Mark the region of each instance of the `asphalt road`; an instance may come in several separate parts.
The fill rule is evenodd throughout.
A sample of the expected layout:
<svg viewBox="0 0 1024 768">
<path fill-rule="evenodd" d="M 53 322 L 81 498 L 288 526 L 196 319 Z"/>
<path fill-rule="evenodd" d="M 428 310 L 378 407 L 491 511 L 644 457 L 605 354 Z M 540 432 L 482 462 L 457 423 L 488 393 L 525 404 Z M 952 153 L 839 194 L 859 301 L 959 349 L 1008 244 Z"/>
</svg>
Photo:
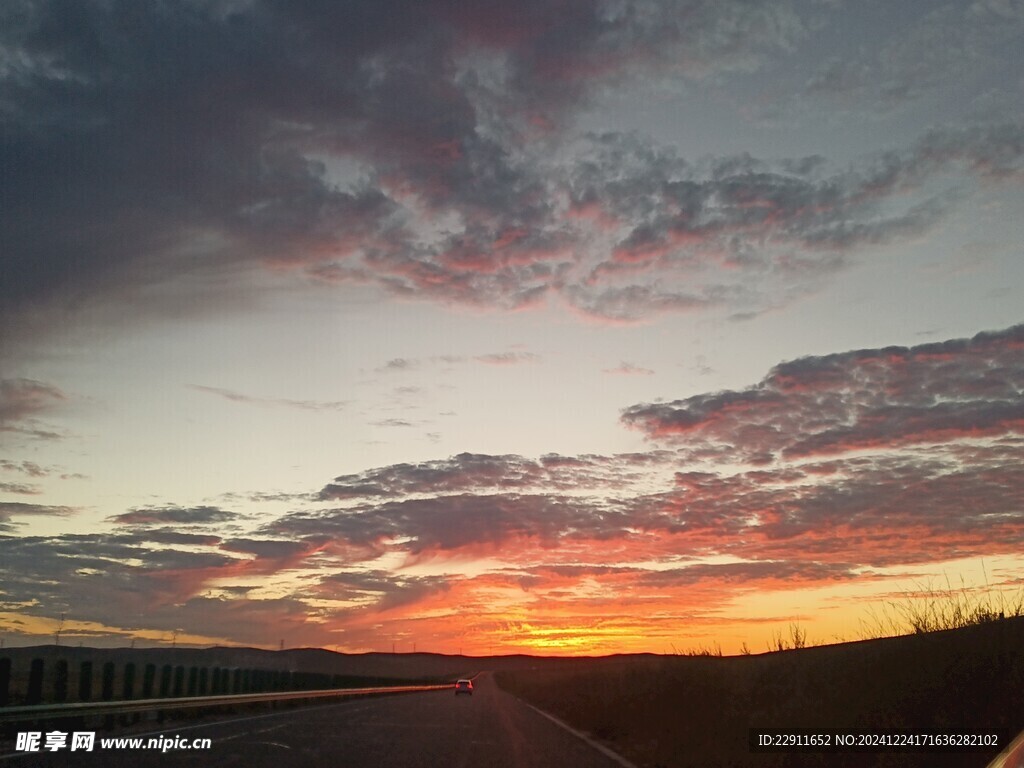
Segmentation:
<svg viewBox="0 0 1024 768">
<path fill-rule="evenodd" d="M 457 695 L 449 690 L 353 699 L 336 704 L 191 726 L 169 727 L 164 733 L 189 739 L 211 738 L 211 750 L 172 750 L 165 753 L 142 749 L 102 750 L 98 740 L 111 734 L 97 733 L 97 747 L 92 753 L 64 750 L 50 754 L 41 753 L 0 759 L 1 768 L 27 768 L 31 766 L 120 766 L 174 768 L 189 766 L 237 766 L 241 768 L 346 767 L 415 768 L 482 768 L 622 768 L 617 762 L 499 689 L 488 674 L 479 675 L 473 696 Z"/>
</svg>

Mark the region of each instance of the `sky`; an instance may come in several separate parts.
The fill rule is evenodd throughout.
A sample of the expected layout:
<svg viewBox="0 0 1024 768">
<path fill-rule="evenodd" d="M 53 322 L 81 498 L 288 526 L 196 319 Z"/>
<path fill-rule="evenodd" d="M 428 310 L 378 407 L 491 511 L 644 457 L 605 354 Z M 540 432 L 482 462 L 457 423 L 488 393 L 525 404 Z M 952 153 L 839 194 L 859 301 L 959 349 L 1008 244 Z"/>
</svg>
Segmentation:
<svg viewBox="0 0 1024 768">
<path fill-rule="evenodd" d="M 930 590 L 1019 602 L 1024 574 L 1024 1 L 659 0 L 386 0 L 13 0 L 0 5 L 0 633 L 4 644 L 317 646 L 345 651 L 582 654 L 762 649 L 797 626 L 815 643 L 859 639 L 893 606 Z"/>
</svg>

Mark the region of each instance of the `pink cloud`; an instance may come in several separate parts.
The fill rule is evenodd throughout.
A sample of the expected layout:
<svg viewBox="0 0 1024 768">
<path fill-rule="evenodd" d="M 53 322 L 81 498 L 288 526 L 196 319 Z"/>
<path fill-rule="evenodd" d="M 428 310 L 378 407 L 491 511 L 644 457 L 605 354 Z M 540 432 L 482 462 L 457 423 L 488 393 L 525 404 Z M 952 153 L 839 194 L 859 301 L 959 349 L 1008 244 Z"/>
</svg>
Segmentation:
<svg viewBox="0 0 1024 768">
<path fill-rule="evenodd" d="M 777 366 L 758 385 L 742 390 L 721 392 L 669 403 L 636 405 L 624 411 L 623 421 L 657 440 L 678 441 L 685 438 L 691 446 L 703 445 L 743 460 L 762 454 L 778 454 L 794 458 L 838 454 L 858 450 L 878 450 L 1021 433 L 1024 428 L 1024 408 L 1018 394 L 1024 384 L 1024 325 L 1004 331 L 980 334 L 972 338 L 906 348 L 863 350 L 817 358 L 806 358 Z"/>
</svg>

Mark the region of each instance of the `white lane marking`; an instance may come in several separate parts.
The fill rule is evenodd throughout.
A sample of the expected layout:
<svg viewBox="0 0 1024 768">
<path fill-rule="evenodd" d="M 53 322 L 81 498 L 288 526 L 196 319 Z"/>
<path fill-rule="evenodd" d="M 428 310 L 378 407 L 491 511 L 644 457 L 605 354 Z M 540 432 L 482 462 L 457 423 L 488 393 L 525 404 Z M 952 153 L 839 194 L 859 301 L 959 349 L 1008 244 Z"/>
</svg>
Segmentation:
<svg viewBox="0 0 1024 768">
<path fill-rule="evenodd" d="M 603 745 L 597 742 L 584 733 L 574 728 L 558 718 L 540 709 L 517 697 L 514 697 L 538 714 L 546 718 L 568 732 L 575 736 L 617 763 L 624 768 L 638 768 L 635 764 Z"/>
<path fill-rule="evenodd" d="M 309 707 L 287 712 L 278 712 L 223 721 L 200 724 L 175 730 L 176 732 L 233 724 L 248 722 L 274 717 L 278 717 L 296 714 L 301 714 L 316 709 L 322 710 L 328 707 L 344 706 L 341 704 Z M 253 735 L 249 732 L 241 732 L 236 734 L 221 737 L 217 738 L 218 743 L 246 736 Z M 347 709 L 348 714 L 363 711 L 370 707 L 365 706 Z M 157 731 L 142 736 L 166 733 L 169 728 L 162 731 Z M 256 732 L 260 733 L 286 726 L 287 724 Z"/>
<path fill-rule="evenodd" d="M 339 703 L 299 708 L 288 711 L 241 717 L 228 720 L 221 720 L 180 727 L 169 727 L 159 730 L 140 733 L 127 733 L 122 735 L 126 738 L 148 738 L 167 734 L 173 731 L 176 734 L 201 729 L 256 721 L 276 717 L 286 717 L 292 715 L 297 715 L 316 710 L 321 711 L 332 708 L 345 707 L 347 713 L 363 712 L 375 705 L 352 706 L 343 701 Z M 5 754 L 0 754 L 0 761 L 30 757 L 38 757 L 40 753 L 28 752 L 12 752 Z M 250 736 L 254 734 L 247 731 L 217 738 L 217 744 L 246 736 Z M 283 725 L 256 732 L 264 733 L 270 730 L 275 730 Z"/>
<path fill-rule="evenodd" d="M 323 710 L 328 708 L 345 706 L 343 702 L 315 707 L 307 707 L 284 712 L 274 712 L 261 715 L 250 716 L 180 727 L 170 727 L 155 731 L 123 734 L 125 738 L 148 738 L 167 734 L 173 731 L 175 734 L 200 729 L 256 721 L 269 718 L 300 714 L 313 710 Z M 14 752 L 0 755 L 0 761 L 29 757 L 38 757 L 39 753 L 29 752 Z M 254 735 L 248 731 L 216 738 L 218 744 L 245 736 Z M 370 705 L 364 705 L 360 707 L 351 707 L 346 710 L 352 713 L 368 709 Z M 263 733 L 286 726 L 284 724 L 256 732 Z"/>
<path fill-rule="evenodd" d="M 293 748 L 288 745 L 282 743 L 269 741 L 260 741 L 258 742 L 253 742 L 254 745 L 265 745 L 278 747 L 290 750 Z"/>
<path fill-rule="evenodd" d="M 263 734 L 279 730 L 287 726 L 289 724 L 281 724 L 256 731 L 247 732 L 243 732 L 218 739 L 218 742 L 221 742 L 231 740 L 245 736 L 250 736 Z"/>
</svg>

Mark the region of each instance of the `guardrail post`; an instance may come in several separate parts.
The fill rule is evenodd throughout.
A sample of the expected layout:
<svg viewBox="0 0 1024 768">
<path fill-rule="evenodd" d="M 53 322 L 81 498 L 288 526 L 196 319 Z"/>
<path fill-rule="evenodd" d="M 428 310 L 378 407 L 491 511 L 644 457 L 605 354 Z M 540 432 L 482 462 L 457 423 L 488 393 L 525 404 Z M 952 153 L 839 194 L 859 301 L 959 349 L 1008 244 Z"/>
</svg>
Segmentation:
<svg viewBox="0 0 1024 768">
<path fill-rule="evenodd" d="M 205 666 L 199 669 L 198 690 L 198 695 L 207 695 L 209 670 Z"/>
<path fill-rule="evenodd" d="M 0 706 L 8 706 L 10 695 L 11 662 L 11 658 L 2 658 L 0 661 Z"/>
<path fill-rule="evenodd" d="M 126 700 L 130 700 L 134 698 L 135 676 L 136 669 L 135 664 L 130 662 L 125 665 L 123 673 L 123 682 L 122 699 Z"/>
<path fill-rule="evenodd" d="M 101 688 L 101 699 L 104 701 L 109 701 L 113 699 L 114 695 L 114 686 L 115 666 L 113 662 L 105 662 L 102 669 Z"/>
<path fill-rule="evenodd" d="M 173 690 L 172 697 L 180 697 L 183 695 L 184 687 L 184 668 L 181 664 L 174 668 Z"/>
<path fill-rule="evenodd" d="M 84 702 L 92 701 L 92 687 L 93 665 L 92 661 L 82 661 L 79 667 L 79 676 L 78 697 L 79 701 Z"/>
<path fill-rule="evenodd" d="M 145 666 L 143 675 L 142 698 L 147 699 L 154 697 L 154 688 L 156 668 L 154 664 L 150 663 Z"/>
<path fill-rule="evenodd" d="M 28 683 L 26 692 L 25 703 L 29 705 L 38 704 L 42 702 L 42 697 L 44 666 L 43 659 L 36 658 L 31 661 Z"/>
<path fill-rule="evenodd" d="M 135 695 L 135 688 L 136 664 L 133 662 L 129 662 L 124 665 L 122 676 L 122 701 L 129 701 L 133 699 Z M 121 715 L 121 723 L 124 724 L 138 722 L 140 718 L 139 713 Z"/>
<path fill-rule="evenodd" d="M 170 664 L 166 664 L 162 666 L 159 693 L 159 698 L 165 698 L 169 697 L 171 693 L 172 677 L 172 668 Z"/>
<path fill-rule="evenodd" d="M 198 675 L 197 667 L 193 666 L 189 670 L 188 679 L 187 696 L 192 697 L 197 695 Z"/>
<path fill-rule="evenodd" d="M 67 660 L 63 659 L 59 659 L 55 664 L 54 670 L 53 691 L 53 699 L 55 703 L 63 703 L 67 701 L 69 689 L 69 666 Z"/>
</svg>

